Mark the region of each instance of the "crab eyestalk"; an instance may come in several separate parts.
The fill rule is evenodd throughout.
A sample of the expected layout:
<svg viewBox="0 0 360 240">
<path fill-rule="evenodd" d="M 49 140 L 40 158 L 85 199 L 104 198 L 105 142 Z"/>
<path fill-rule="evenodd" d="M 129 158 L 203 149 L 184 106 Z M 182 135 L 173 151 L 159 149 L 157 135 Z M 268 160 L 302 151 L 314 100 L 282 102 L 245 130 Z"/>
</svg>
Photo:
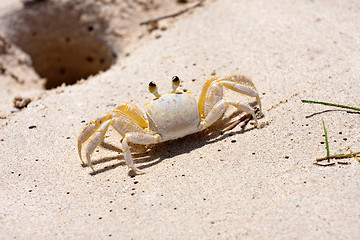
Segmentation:
<svg viewBox="0 0 360 240">
<path fill-rule="evenodd" d="M 172 79 L 172 92 L 176 92 L 176 91 L 180 84 L 180 80 L 178 76 L 173 76 Z"/>
<path fill-rule="evenodd" d="M 149 91 L 157 98 L 161 97 L 160 96 L 160 94 L 158 92 L 156 84 L 152 81 L 149 83 Z"/>
</svg>

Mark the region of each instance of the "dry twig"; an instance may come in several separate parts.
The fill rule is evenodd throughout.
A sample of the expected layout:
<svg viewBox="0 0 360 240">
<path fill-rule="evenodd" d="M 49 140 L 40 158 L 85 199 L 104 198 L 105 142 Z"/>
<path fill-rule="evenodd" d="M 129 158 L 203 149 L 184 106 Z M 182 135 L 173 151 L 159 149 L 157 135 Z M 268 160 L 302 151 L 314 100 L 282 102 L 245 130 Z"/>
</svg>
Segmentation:
<svg viewBox="0 0 360 240">
<path fill-rule="evenodd" d="M 166 15 L 152 19 L 147 20 L 139 23 L 141 24 L 139 25 L 145 25 L 154 23 L 164 19 L 175 17 L 180 15 L 190 10 L 199 6 L 203 3 L 204 0 L 200 0 L 199 2 L 194 5 L 184 9 L 178 12 L 172 14 Z"/>
</svg>

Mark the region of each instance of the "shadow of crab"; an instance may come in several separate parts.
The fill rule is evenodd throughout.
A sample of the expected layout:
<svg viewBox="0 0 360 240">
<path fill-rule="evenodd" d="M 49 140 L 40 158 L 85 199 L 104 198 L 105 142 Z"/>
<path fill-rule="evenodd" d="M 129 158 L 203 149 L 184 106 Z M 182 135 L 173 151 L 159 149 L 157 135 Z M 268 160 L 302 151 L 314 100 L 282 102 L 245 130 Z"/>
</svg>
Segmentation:
<svg viewBox="0 0 360 240">
<path fill-rule="evenodd" d="M 223 130 L 237 121 L 236 116 L 242 116 L 241 112 L 235 111 L 229 116 L 218 121 L 204 131 L 185 136 L 185 137 L 152 145 L 147 149 L 144 145 L 130 144 L 130 145 L 134 162 L 137 165 L 142 164 L 137 168 L 144 170 L 160 163 L 166 159 L 170 159 L 176 156 L 182 155 L 203 147 L 203 146 L 221 141 L 231 136 L 248 132 L 253 130 L 257 127 L 253 126 L 246 128 L 251 118 L 244 118 L 246 119 L 238 124 L 242 124 L 239 130 L 233 130 L 222 133 Z M 122 149 L 114 145 L 104 141 L 99 145 L 103 148 L 118 153 L 117 155 L 110 157 L 105 157 L 92 161 L 92 165 L 95 166 L 114 161 L 118 161 L 117 163 L 111 164 L 90 173 L 90 175 L 96 175 L 116 168 L 120 166 L 126 166 L 122 152 Z M 138 175 L 131 169 L 127 175 L 132 176 Z M 88 167 L 88 164 L 82 164 L 83 167 Z"/>
</svg>

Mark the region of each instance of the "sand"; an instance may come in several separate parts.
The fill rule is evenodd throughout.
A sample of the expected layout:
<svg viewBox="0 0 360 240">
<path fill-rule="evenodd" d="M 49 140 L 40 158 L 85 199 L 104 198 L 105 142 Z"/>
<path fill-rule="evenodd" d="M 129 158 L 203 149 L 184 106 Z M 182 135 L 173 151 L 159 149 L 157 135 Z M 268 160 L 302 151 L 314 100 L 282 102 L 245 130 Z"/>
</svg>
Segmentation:
<svg viewBox="0 0 360 240">
<path fill-rule="evenodd" d="M 24 96 L 26 89 L 17 93 L 15 84 L 4 84 L 0 128 L 0 239 L 302 239 L 360 239 L 360 163 L 354 158 L 345 159 L 346 164 L 337 163 L 326 167 L 314 165 L 315 158 L 326 156 L 322 119 L 326 124 L 331 154 L 360 151 L 360 114 L 342 109 L 302 103 L 300 99 L 310 99 L 360 107 L 360 48 L 359 16 L 360 4 L 356 1 L 259 1 L 212 0 L 173 19 L 158 22 L 163 27 L 150 31 L 139 25 L 131 37 L 120 37 L 118 45 L 113 34 L 103 33 L 114 47 L 122 44 L 122 49 L 113 65 L 108 69 L 71 85 L 65 85 L 52 89 L 37 88 L 30 96 L 32 100 L 24 109 L 16 110 L 12 105 L 12 98 L 17 94 Z M 239 118 L 236 111 L 230 109 L 225 118 L 206 131 L 177 140 L 150 146 L 147 150 L 143 147 L 131 146 L 136 165 L 147 173 L 134 176 L 124 162 L 119 135 L 113 130 L 108 131 L 104 142 L 92 156 L 96 172 L 81 164 L 77 151 L 77 138 L 84 127 L 92 120 L 110 111 L 120 102 L 131 102 L 140 106 L 154 98 L 147 90 L 148 81 L 155 81 L 161 94 L 171 89 L 171 77 L 176 75 L 181 78 L 183 87 L 198 97 L 205 79 L 232 74 L 244 74 L 253 80 L 261 97 L 264 117 L 258 120 L 262 126 L 259 130 L 249 123 L 243 131 L 240 125 L 228 132 L 220 134 L 226 124 Z M 195 2 L 176 4 L 177 8 L 148 10 L 145 20 L 159 13 L 164 14 L 189 6 Z M 225 99 L 240 99 L 253 104 L 254 99 L 239 96 L 226 90 Z M 0 77 L 1 83 L 9 76 L 3 73 Z M 14 8 L 5 5 L 10 12 Z M 33 71 L 29 65 L 26 71 Z"/>
</svg>

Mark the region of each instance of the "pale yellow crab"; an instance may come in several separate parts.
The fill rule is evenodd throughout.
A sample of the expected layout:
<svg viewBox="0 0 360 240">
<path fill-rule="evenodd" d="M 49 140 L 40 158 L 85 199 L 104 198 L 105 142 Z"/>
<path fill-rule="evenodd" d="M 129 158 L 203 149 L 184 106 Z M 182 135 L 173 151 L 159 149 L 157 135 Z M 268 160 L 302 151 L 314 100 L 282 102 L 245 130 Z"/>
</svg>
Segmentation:
<svg viewBox="0 0 360 240">
<path fill-rule="evenodd" d="M 78 139 L 78 150 L 81 161 L 84 163 L 81 156 L 81 148 L 84 142 L 91 138 L 86 150 L 87 163 L 94 172 L 91 162 L 90 156 L 98 145 L 101 143 L 107 130 L 111 126 L 122 136 L 122 145 L 125 161 L 128 166 L 138 174 L 145 173 L 134 165 L 128 143 L 147 145 L 166 141 L 183 137 L 206 129 L 221 117 L 229 106 L 233 106 L 242 111 L 251 114 L 258 127 L 258 124 L 254 109 L 247 104 L 233 100 L 223 100 L 223 87 L 256 98 L 261 114 L 261 105 L 260 98 L 253 83 L 249 78 L 239 75 L 219 77 L 215 77 L 205 82 L 198 103 L 191 92 L 184 91 L 179 88 L 180 82 L 179 78 L 175 75 L 172 79 L 172 91 L 163 95 L 159 94 L 155 83 L 150 82 L 149 87 L 150 92 L 155 95 L 155 99 L 145 105 L 145 115 L 137 105 L 129 103 L 122 103 L 109 113 L 102 116 L 93 121 L 83 130 Z"/>
</svg>

